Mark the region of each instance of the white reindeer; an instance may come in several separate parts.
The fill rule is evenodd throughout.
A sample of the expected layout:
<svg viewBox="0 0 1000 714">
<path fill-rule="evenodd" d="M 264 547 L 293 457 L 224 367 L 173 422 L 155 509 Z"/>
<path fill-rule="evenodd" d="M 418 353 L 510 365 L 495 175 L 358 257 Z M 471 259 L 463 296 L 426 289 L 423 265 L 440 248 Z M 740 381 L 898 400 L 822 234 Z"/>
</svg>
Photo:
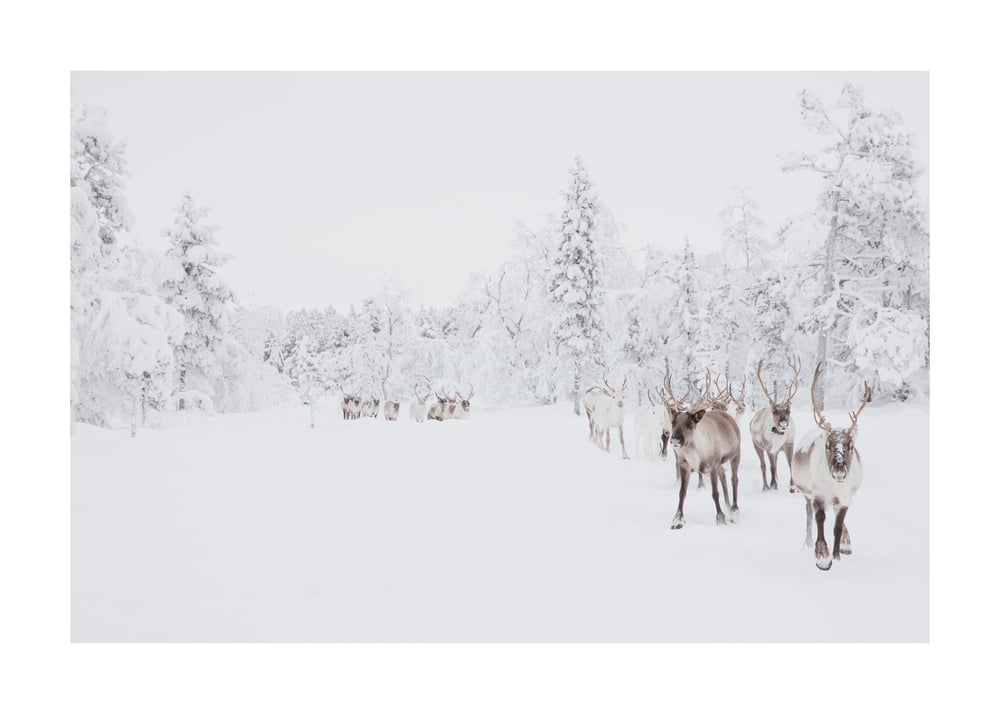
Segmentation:
<svg viewBox="0 0 1000 714">
<path fill-rule="evenodd" d="M 672 429 L 669 412 L 665 405 L 654 402 L 647 389 L 647 398 L 650 402 L 650 406 L 641 406 L 633 413 L 633 430 L 635 434 L 635 451 L 637 459 L 644 462 L 652 462 L 665 454 L 665 444 Z"/>
<path fill-rule="evenodd" d="M 622 458 L 628 459 L 623 438 L 624 402 L 627 383 L 627 377 L 620 389 L 614 389 L 604 380 L 606 389 L 599 395 L 591 416 L 597 443 L 603 450 L 610 452 L 610 429 L 617 428 L 619 432 Z"/>
<path fill-rule="evenodd" d="M 811 389 L 814 417 L 822 432 L 805 439 L 796 449 L 792 463 L 792 481 L 805 497 L 806 507 L 806 547 L 812 545 L 812 520 L 815 516 L 817 535 L 814 550 L 815 561 L 818 568 L 825 571 L 831 568 L 832 560 L 851 553 L 852 547 L 845 520 L 854 495 L 863 482 L 863 469 L 860 455 L 856 449 L 854 440 L 858 417 L 870 398 L 870 390 L 866 381 L 863 401 L 857 411 L 850 414 L 851 426 L 846 429 L 834 429 L 827 421 L 815 402 L 815 388 L 821 365 L 817 365 Z M 832 509 L 834 517 L 834 540 L 832 557 L 826 542 L 824 530 L 827 509 Z"/>
<path fill-rule="evenodd" d="M 791 469 L 792 453 L 794 447 L 795 431 L 794 421 L 791 416 L 791 401 L 798 387 L 798 377 L 802 362 L 789 362 L 794 372 L 786 398 L 782 403 L 776 403 L 767 390 L 761 375 L 763 359 L 758 362 L 757 373 L 758 379 L 770 405 L 758 411 L 750 421 L 750 430 L 754 447 L 760 461 L 763 483 L 763 490 L 778 489 L 776 474 L 778 454 L 784 452 Z M 767 452 L 771 473 L 770 485 L 768 484 L 764 453 Z M 789 491 L 795 492 L 790 479 Z"/>
<path fill-rule="evenodd" d="M 414 395 L 415 399 L 411 401 L 409 407 L 411 419 L 420 422 L 424 422 L 427 414 L 426 401 L 430 395 L 429 391 L 421 397 L 417 391 L 417 384 L 414 387 Z"/>
</svg>

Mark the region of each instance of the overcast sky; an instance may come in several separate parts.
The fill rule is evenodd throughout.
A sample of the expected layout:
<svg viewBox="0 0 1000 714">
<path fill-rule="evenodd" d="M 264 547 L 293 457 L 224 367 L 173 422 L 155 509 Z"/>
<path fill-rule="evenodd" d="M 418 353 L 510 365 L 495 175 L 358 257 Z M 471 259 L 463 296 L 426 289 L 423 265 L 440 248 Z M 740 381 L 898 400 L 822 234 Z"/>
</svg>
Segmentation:
<svg viewBox="0 0 1000 714">
<path fill-rule="evenodd" d="M 621 238 L 632 249 L 654 242 L 673 249 L 689 236 L 699 253 L 719 248 L 720 214 L 733 185 L 745 185 L 758 202 L 769 233 L 782 221 L 812 208 L 818 188 L 817 178 L 805 172 L 780 174 L 777 153 L 817 148 L 819 139 L 801 125 L 796 92 L 806 87 L 832 106 L 845 80 L 863 85 L 873 109 L 895 108 L 914 136 L 917 161 L 928 168 L 928 73 L 72 73 L 72 99 L 106 107 L 112 133 L 127 141 L 128 201 L 136 219 L 134 229 L 142 240 L 157 243 L 185 189 L 210 210 L 223 249 L 235 257 L 225 272 L 243 304 L 273 304 L 288 308 L 334 305 L 340 310 L 376 291 L 383 275 L 400 276 L 417 303 L 443 305 L 451 301 L 472 272 L 492 269 L 508 256 L 516 221 L 539 227 L 549 213 L 558 212 L 573 156 L 582 155 L 598 193 L 624 227 Z M 920 188 L 927 198 L 926 174 Z"/>
</svg>

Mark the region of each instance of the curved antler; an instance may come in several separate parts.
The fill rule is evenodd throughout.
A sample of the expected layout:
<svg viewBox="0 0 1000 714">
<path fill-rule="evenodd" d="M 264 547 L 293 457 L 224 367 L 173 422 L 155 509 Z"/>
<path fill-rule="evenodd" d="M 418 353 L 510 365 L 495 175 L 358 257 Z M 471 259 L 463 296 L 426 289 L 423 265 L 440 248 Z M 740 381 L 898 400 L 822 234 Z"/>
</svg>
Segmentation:
<svg viewBox="0 0 1000 714">
<path fill-rule="evenodd" d="M 829 432 L 832 431 L 832 427 L 823 415 L 821 411 L 817 406 L 815 396 L 815 388 L 821 368 L 822 363 L 818 363 L 815 370 L 810 392 L 813 406 L 814 418 L 818 426 L 825 431 Z"/>
<path fill-rule="evenodd" d="M 801 359 L 796 357 L 797 363 L 793 360 L 789 360 L 789 364 L 792 368 L 794 372 L 789 388 L 788 395 L 785 401 L 790 404 L 792 399 L 798 388 L 798 379 L 801 368 Z"/>
<path fill-rule="evenodd" d="M 848 431 L 849 434 L 853 433 L 857 425 L 857 421 L 860 414 L 867 404 L 871 396 L 868 384 L 866 380 L 864 384 L 865 391 L 861 406 L 860 406 L 856 412 L 851 412 L 850 416 L 852 424 Z"/>
<path fill-rule="evenodd" d="M 766 397 L 767 397 L 772 408 L 775 406 L 775 402 L 766 388 L 766 387 L 762 378 L 761 373 L 763 363 L 763 359 L 762 357 L 758 363 L 757 370 L 757 374 L 758 380 L 763 390 Z"/>
</svg>

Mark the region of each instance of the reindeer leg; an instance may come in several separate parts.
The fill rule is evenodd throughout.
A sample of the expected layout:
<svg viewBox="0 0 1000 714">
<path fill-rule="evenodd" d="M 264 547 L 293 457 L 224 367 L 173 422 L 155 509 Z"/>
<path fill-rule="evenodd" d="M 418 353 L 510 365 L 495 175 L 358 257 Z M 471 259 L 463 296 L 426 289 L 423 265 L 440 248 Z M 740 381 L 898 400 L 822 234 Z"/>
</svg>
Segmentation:
<svg viewBox="0 0 1000 714">
<path fill-rule="evenodd" d="M 793 443 L 789 443 L 785 445 L 784 450 L 788 463 L 789 469 L 789 492 L 794 493 L 798 491 L 792 479 L 791 465 L 793 453 Z"/>
<path fill-rule="evenodd" d="M 767 474 L 764 454 L 764 450 L 755 443 L 754 444 L 754 448 L 759 458 L 762 475 L 763 486 L 763 490 L 768 490 Z"/>
<path fill-rule="evenodd" d="M 682 466 L 678 460 L 678 473 L 681 482 L 679 494 L 678 508 L 670 528 L 673 529 L 679 529 L 683 527 L 685 523 L 683 512 L 683 507 L 689 480 L 689 468 L 685 465 Z"/>
<path fill-rule="evenodd" d="M 716 521 L 717 525 L 726 525 L 726 520 L 725 515 L 720 506 L 719 499 L 719 470 L 717 466 L 713 466 L 710 475 L 712 490 L 712 495 L 716 510 Z"/>
<path fill-rule="evenodd" d="M 777 490 L 777 479 L 776 474 L 777 454 L 771 453 L 769 451 L 768 456 L 771 474 L 770 489 Z M 765 491 L 768 487 L 765 483 Z"/>
<path fill-rule="evenodd" d="M 718 465 L 718 475 L 723 493 L 725 503 L 728 510 L 731 510 L 732 507 L 729 495 L 729 491 L 722 465 Z"/>
<path fill-rule="evenodd" d="M 842 535 L 840 545 L 840 554 L 845 555 L 849 555 L 853 552 L 850 538 L 846 523 L 842 523 Z"/>
<path fill-rule="evenodd" d="M 844 522 L 848 508 L 846 507 L 839 507 L 836 512 L 834 527 L 834 539 L 833 558 L 839 560 L 841 554 L 842 538 L 844 531 Z"/>
<path fill-rule="evenodd" d="M 620 443 L 622 452 L 622 458 L 627 460 L 629 457 L 626 452 L 623 434 L 623 427 L 619 426 Z"/>
<path fill-rule="evenodd" d="M 829 570 L 832 564 L 832 560 L 829 551 L 825 538 L 824 528 L 826 515 L 825 506 L 821 501 L 815 499 L 813 504 L 817 530 L 817 538 L 814 551 L 817 567 L 822 570 Z"/>
<path fill-rule="evenodd" d="M 808 498 L 805 499 L 806 519 L 806 539 L 803 545 L 803 548 L 811 548 L 813 545 L 812 529 L 813 513 L 812 501 Z"/>
<path fill-rule="evenodd" d="M 739 484 L 738 472 L 740 460 L 740 455 L 738 451 L 730 462 L 733 499 L 733 503 L 730 512 L 730 522 L 736 522 L 739 516 L 738 497 L 738 482 Z M 720 467 L 720 475 L 721 473 L 721 465 Z"/>
<path fill-rule="evenodd" d="M 698 484 L 697 489 L 701 490 L 705 488 L 704 479 L 704 475 L 700 468 L 698 474 Z"/>
</svg>

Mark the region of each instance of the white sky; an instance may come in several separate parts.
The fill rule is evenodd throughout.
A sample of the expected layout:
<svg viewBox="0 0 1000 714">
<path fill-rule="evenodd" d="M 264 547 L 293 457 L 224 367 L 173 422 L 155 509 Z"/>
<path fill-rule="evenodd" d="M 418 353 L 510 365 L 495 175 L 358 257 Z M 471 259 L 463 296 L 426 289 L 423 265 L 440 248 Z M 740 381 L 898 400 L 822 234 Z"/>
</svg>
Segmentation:
<svg viewBox="0 0 1000 714">
<path fill-rule="evenodd" d="M 801 125 L 796 92 L 806 87 L 832 107 L 844 80 L 863 85 L 873 109 L 896 108 L 914 136 L 917 160 L 928 168 L 929 93 L 926 73 L 83 73 L 72 73 L 72 99 L 106 107 L 112 133 L 128 141 L 128 195 L 138 236 L 156 242 L 185 189 L 210 210 L 223 250 L 235 256 L 225 272 L 243 304 L 275 304 L 286 308 L 332 306 L 342 309 L 377 290 L 383 275 L 400 276 L 417 303 L 442 305 L 451 301 L 472 272 L 492 269 L 508 256 L 515 222 L 540 227 L 548 213 L 558 212 L 573 156 L 582 154 L 600 196 L 624 226 L 622 238 L 630 248 L 656 242 L 673 249 L 689 235 L 698 253 L 719 248 L 719 215 L 733 185 L 746 185 L 758 202 L 769 233 L 782 221 L 813 207 L 818 181 L 806 172 L 780 174 L 777 153 L 817 148 L 821 141 Z M 927 175 L 920 188 L 927 198 Z"/>
</svg>

